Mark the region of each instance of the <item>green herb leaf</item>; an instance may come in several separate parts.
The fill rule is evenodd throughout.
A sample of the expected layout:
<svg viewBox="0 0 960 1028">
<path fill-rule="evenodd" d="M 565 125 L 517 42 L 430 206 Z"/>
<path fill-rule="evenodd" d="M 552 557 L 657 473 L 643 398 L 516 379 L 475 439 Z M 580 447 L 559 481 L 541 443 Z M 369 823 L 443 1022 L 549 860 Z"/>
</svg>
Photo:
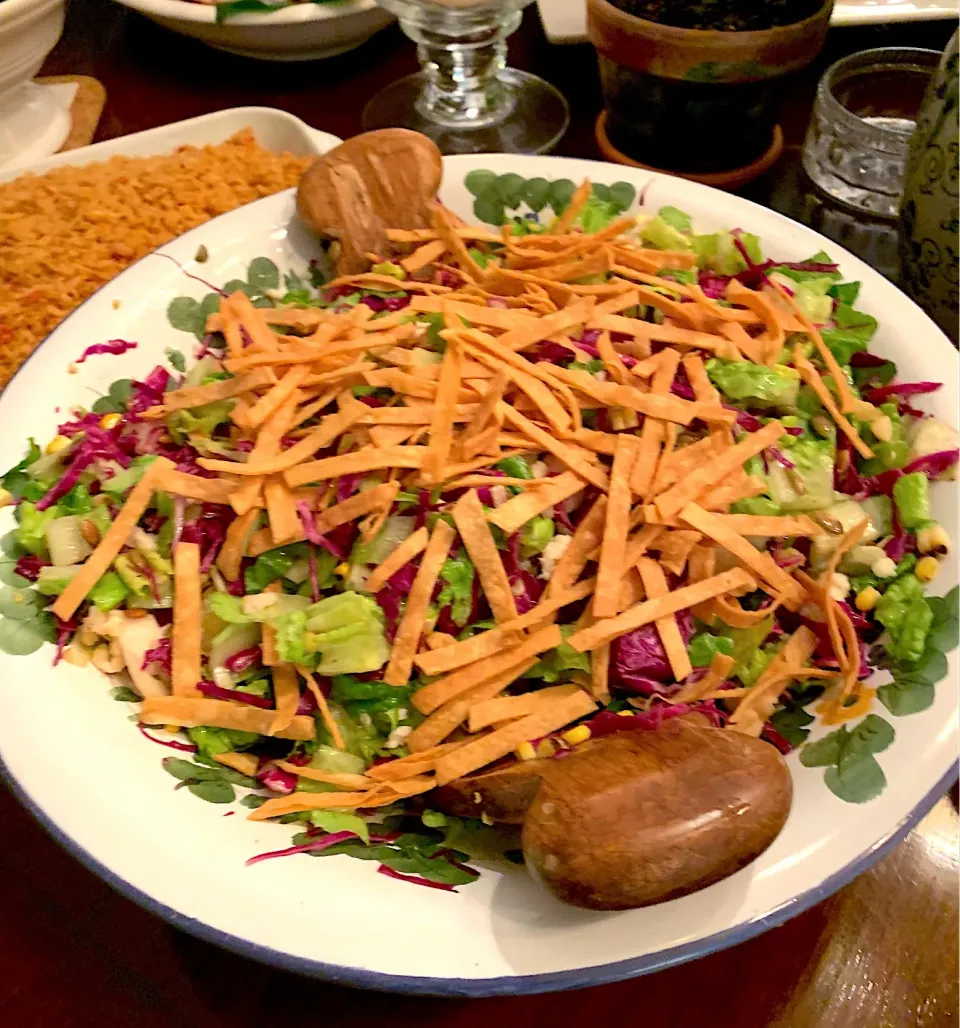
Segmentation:
<svg viewBox="0 0 960 1028">
<path fill-rule="evenodd" d="M 474 214 L 482 222 L 496 226 L 502 225 L 505 220 L 505 214 L 502 202 L 497 195 L 490 193 L 484 193 L 475 200 L 474 207 Z"/>
<path fill-rule="evenodd" d="M 850 731 L 837 762 L 842 771 L 866 756 L 882 752 L 894 741 L 895 733 L 893 727 L 881 717 L 875 714 L 869 714 Z"/>
<path fill-rule="evenodd" d="M 95 413 L 122 413 L 126 411 L 127 403 L 133 390 L 133 382 L 129 379 L 121 379 L 114 382 L 110 387 L 107 395 L 96 400 L 90 409 Z"/>
<path fill-rule="evenodd" d="M 316 827 L 331 834 L 344 831 L 352 832 L 363 840 L 364 844 L 369 844 L 369 825 L 363 818 L 356 814 L 344 811 L 330 810 L 318 810 L 310 812 L 309 817 L 310 822 Z"/>
<path fill-rule="evenodd" d="M 537 177 L 526 181 L 523 190 L 523 199 L 534 213 L 539 213 L 547 204 L 550 192 L 550 184 L 545 178 Z"/>
<path fill-rule="evenodd" d="M 0 581 L 5 585 L 20 589 L 30 587 L 30 581 L 15 573 L 16 561 L 0 561 Z"/>
<path fill-rule="evenodd" d="M 33 589 L 19 589 L 11 587 L 4 587 L 0 592 L 0 616 L 16 621 L 28 621 L 34 619 L 44 607 L 44 598 Z"/>
<path fill-rule="evenodd" d="M 794 746 L 801 746 L 809 736 L 810 732 L 807 726 L 815 721 L 814 716 L 801 707 L 779 710 L 770 717 L 770 725 L 785 739 Z"/>
<path fill-rule="evenodd" d="M 568 205 L 576 189 L 575 183 L 568 179 L 562 179 L 552 182 L 550 190 L 550 205 L 557 216 L 561 215 Z"/>
<path fill-rule="evenodd" d="M 464 185 L 467 189 L 474 197 L 478 198 L 490 191 L 496 181 L 497 177 L 495 172 L 484 169 L 477 169 L 467 174 L 464 180 Z"/>
<path fill-rule="evenodd" d="M 825 784 L 839 799 L 852 803 L 864 803 L 877 797 L 886 786 L 886 778 L 879 764 L 872 755 L 867 755 L 848 765 L 828 768 L 824 777 Z"/>
<path fill-rule="evenodd" d="M 825 767 L 838 764 L 847 742 L 848 730 L 845 725 L 818 740 L 804 746 L 800 754 L 800 763 L 806 767 Z"/>
<path fill-rule="evenodd" d="M 251 809 L 256 809 L 261 806 L 267 801 L 268 797 L 266 796 L 254 793 L 250 793 L 241 798 L 240 804 L 246 808 Z"/>
<path fill-rule="evenodd" d="M 609 185 L 610 199 L 625 211 L 631 207 L 636 197 L 636 189 L 631 183 L 619 181 Z"/>
<path fill-rule="evenodd" d="M 0 619 L 0 650 L 10 655 L 19 656 L 29 655 L 39 649 L 44 642 L 53 642 L 56 633 L 50 617 L 45 615 L 28 621 L 11 620 L 6 618 Z"/>
<path fill-rule="evenodd" d="M 958 645 L 958 590 L 956 586 L 946 597 L 929 597 L 924 601 L 931 612 L 932 618 L 920 659 L 913 663 L 897 660 L 891 653 L 892 642 L 878 661 L 890 669 L 893 681 L 878 688 L 877 697 L 894 716 L 907 716 L 928 709 L 935 700 L 935 685 L 947 676 L 949 667 L 946 654 Z M 897 587 L 900 578 L 887 588 L 885 596 Z"/>
<path fill-rule="evenodd" d="M 276 263 L 265 257 L 257 257 L 252 260 L 248 268 L 248 281 L 251 287 L 260 293 L 264 293 L 268 290 L 278 289 L 280 282 L 280 275 Z"/>
<path fill-rule="evenodd" d="M 944 597 L 929 597 L 927 601 L 933 613 L 933 618 L 927 639 L 927 644 L 944 653 L 948 652 L 960 645 L 960 612 L 958 612 L 958 598 L 960 598 L 960 588 L 955 587 Z"/>
<path fill-rule="evenodd" d="M 195 334 L 199 328 L 204 327 L 200 305 L 193 297 L 181 296 L 172 300 L 167 308 L 167 320 L 174 329 Z"/>
<path fill-rule="evenodd" d="M 184 355 L 181 351 L 168 347 L 165 351 L 165 356 L 172 367 L 180 373 L 184 373 L 186 368 L 186 359 Z"/>
<path fill-rule="evenodd" d="M 110 690 L 111 698 L 117 701 L 124 702 L 139 702 L 141 699 L 140 695 L 131 688 L 124 686 L 118 686 Z"/>
<path fill-rule="evenodd" d="M 196 777 L 196 773 L 201 769 L 191 761 L 173 757 L 167 757 L 162 760 L 161 764 L 164 770 L 179 780 L 184 781 L 192 779 Z"/>
<path fill-rule="evenodd" d="M 188 782 L 187 787 L 188 791 L 198 798 L 208 802 L 221 804 L 234 802 L 235 794 L 233 786 L 222 780 L 201 780 Z"/>
<path fill-rule="evenodd" d="M 514 209 L 519 207 L 522 199 L 525 180 L 517 173 L 507 173 L 497 177 L 495 185 L 496 194 L 507 209 Z"/>
<path fill-rule="evenodd" d="M 895 678 L 894 681 L 878 688 L 877 695 L 883 705 L 894 716 L 906 716 L 926 710 L 933 704 L 935 697 L 935 687 L 929 682 L 912 680 L 908 678 Z"/>
</svg>

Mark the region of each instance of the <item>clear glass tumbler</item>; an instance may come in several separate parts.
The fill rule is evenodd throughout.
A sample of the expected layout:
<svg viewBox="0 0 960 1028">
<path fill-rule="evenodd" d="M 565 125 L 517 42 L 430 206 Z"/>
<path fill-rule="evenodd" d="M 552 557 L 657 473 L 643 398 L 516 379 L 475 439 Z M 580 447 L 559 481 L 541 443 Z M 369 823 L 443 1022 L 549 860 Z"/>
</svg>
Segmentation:
<svg viewBox="0 0 960 1028">
<path fill-rule="evenodd" d="M 444 153 L 480 153 L 485 152 L 542 153 L 554 148 L 568 125 L 570 111 L 562 94 L 546 81 L 528 73 L 506 67 L 506 37 L 519 26 L 522 9 L 531 0 L 378 0 L 379 4 L 396 15 L 405 34 L 417 43 L 422 72 L 398 80 L 375 96 L 364 109 L 362 123 L 365 130 L 389 127 L 405 127 L 427 134 Z"/>
<path fill-rule="evenodd" d="M 882 218 L 897 218 L 903 191 L 908 150 L 925 89 L 941 55 L 935 51 L 911 48 L 886 48 L 864 51 L 834 63 L 824 74 L 818 86 L 813 115 L 803 149 L 803 166 L 810 179 L 830 197 L 846 205 Z"/>
</svg>

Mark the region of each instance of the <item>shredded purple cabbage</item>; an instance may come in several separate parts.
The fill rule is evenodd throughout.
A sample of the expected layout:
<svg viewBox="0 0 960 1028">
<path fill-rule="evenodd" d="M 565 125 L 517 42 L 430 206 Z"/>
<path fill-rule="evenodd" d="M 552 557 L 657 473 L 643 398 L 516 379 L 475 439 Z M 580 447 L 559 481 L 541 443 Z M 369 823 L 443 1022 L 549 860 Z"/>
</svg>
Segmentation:
<svg viewBox="0 0 960 1028">
<path fill-rule="evenodd" d="M 258 772 L 256 776 L 257 780 L 272 792 L 282 795 L 288 795 L 296 791 L 297 783 L 297 776 L 278 767 L 273 761 L 265 764 Z"/>
<path fill-rule="evenodd" d="M 521 533 L 517 532 L 508 538 L 508 549 L 503 553 L 502 558 L 514 598 L 518 614 L 522 616 L 538 604 L 543 591 L 543 583 L 522 565 L 519 553 L 521 542 Z"/>
<path fill-rule="evenodd" d="M 142 382 L 134 382 L 130 398 L 127 404 L 127 412 L 135 414 L 140 413 L 148 408 L 162 404 L 164 395 L 170 381 L 170 374 L 162 367 L 156 366 Z"/>
<path fill-rule="evenodd" d="M 192 744 L 182 742 L 174 740 L 163 740 L 155 737 L 149 734 L 144 725 L 138 722 L 137 727 L 141 734 L 150 741 L 169 748 L 184 752 L 198 752 L 198 747 Z"/>
<path fill-rule="evenodd" d="M 668 693 L 674 689 L 672 670 L 655 625 L 648 624 L 619 637 L 613 644 L 610 676 L 622 689 L 646 696 Z M 685 646 L 694 633 L 693 619 L 688 610 L 684 610 L 675 615 Z"/>
<path fill-rule="evenodd" d="M 768 454 L 770 458 L 783 467 L 788 469 L 792 469 L 796 467 L 796 463 L 786 457 L 781 450 L 774 446 L 770 446 L 765 449 L 765 454 Z"/>
<path fill-rule="evenodd" d="M 627 716 L 604 710 L 588 721 L 592 738 L 597 738 L 623 731 L 636 730 L 656 730 L 663 721 L 695 712 L 709 718 L 715 727 L 720 727 L 722 717 L 713 700 L 693 704 L 689 703 L 671 704 L 655 704 L 646 712 L 639 712 Z"/>
<path fill-rule="evenodd" d="M 237 652 L 224 660 L 224 667 L 230 672 L 239 674 L 256 665 L 260 664 L 262 660 L 262 652 L 260 646 L 255 646 Z"/>
<path fill-rule="evenodd" d="M 710 299 L 722 299 L 725 295 L 731 276 L 721 275 L 709 270 L 701 270 L 698 274 L 698 282 L 699 286 L 705 295 Z"/>
<path fill-rule="evenodd" d="M 451 884 L 432 881 L 421 876 L 415 875 L 405 874 L 395 871 L 384 864 L 380 864 L 377 869 L 379 873 L 391 878 L 401 881 L 437 890 L 456 893 L 456 888 Z"/>
<path fill-rule="evenodd" d="M 75 363 L 79 364 L 83 363 L 91 356 L 101 354 L 105 354 L 120 355 L 138 346 L 137 342 L 132 342 L 116 339 L 104 343 L 91 345 L 86 348 Z"/>
<path fill-rule="evenodd" d="M 251 866 L 265 860 L 307 852 L 321 851 L 330 847 L 357 837 L 354 832 L 346 831 L 328 834 L 320 839 L 303 844 L 286 848 L 281 850 L 265 852 L 254 856 L 245 861 L 246 866 Z"/>
<path fill-rule="evenodd" d="M 942 387 L 942 383 L 929 381 L 894 384 L 871 388 L 865 393 L 865 399 L 876 406 L 891 397 L 908 397 L 936 392 Z"/>
<path fill-rule="evenodd" d="M 198 691 L 212 698 L 239 702 L 262 709 L 274 709 L 273 701 L 269 698 L 255 695 L 238 690 L 221 687 L 208 680 L 201 680 L 197 684 Z"/>
<path fill-rule="evenodd" d="M 38 580 L 40 571 L 43 567 L 51 566 L 49 562 L 33 554 L 29 554 L 19 558 L 16 563 L 14 569 L 15 573 L 21 577 L 31 582 L 35 582 Z"/>
<path fill-rule="evenodd" d="M 406 295 L 393 297 L 380 297 L 368 295 L 361 298 L 359 302 L 367 306 L 376 313 L 387 312 L 394 312 L 403 309 L 409 305 L 411 298 L 407 293 Z"/>
<path fill-rule="evenodd" d="M 200 547 L 201 557 L 201 571 L 206 572 L 212 567 L 225 540 L 229 525 L 236 518 L 233 509 L 224 505 L 205 503 L 202 507 L 200 517 L 184 524 L 178 541 L 194 543 Z"/>
<path fill-rule="evenodd" d="M 148 671 L 151 665 L 155 665 L 169 677 L 172 672 L 172 647 L 170 638 L 163 638 L 156 646 L 146 651 L 141 666 L 141 670 Z"/>
</svg>

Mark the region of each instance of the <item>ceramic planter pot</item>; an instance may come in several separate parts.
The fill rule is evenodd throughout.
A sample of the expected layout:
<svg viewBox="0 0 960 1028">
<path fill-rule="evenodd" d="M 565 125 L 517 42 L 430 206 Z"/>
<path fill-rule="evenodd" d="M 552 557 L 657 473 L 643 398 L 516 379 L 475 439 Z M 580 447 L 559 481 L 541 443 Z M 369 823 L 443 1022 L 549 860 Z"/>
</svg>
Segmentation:
<svg viewBox="0 0 960 1028">
<path fill-rule="evenodd" d="M 832 0 L 802 22 L 766 30 L 739 32 L 680 28 L 648 21 L 626 13 L 605 0 L 588 0 L 588 35 L 597 50 L 606 109 L 605 128 L 610 144 L 633 161 L 671 171 L 704 175 L 723 173 L 757 163 L 773 147 L 778 109 L 778 86 L 783 77 L 809 64 L 822 47 L 830 19 Z"/>
</svg>

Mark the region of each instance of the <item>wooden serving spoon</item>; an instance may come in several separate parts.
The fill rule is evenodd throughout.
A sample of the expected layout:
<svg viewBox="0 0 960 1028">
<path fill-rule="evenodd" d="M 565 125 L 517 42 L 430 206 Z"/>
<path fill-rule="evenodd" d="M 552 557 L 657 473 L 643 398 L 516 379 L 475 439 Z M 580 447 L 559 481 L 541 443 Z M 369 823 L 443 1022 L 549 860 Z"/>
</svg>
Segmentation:
<svg viewBox="0 0 960 1028">
<path fill-rule="evenodd" d="M 577 906 L 605 910 L 627 909 L 652 904 L 693 892 L 732 874 L 759 856 L 777 838 L 789 812 L 793 785 L 784 761 L 773 746 L 748 736 L 711 727 L 700 716 L 691 716 L 663 722 L 656 731 L 628 730 L 588 742 L 566 757 L 517 762 L 458 782 L 437 791 L 431 802 L 452 813 L 523 824 L 522 845 L 528 869 L 559 899 Z"/>
<path fill-rule="evenodd" d="M 378 130 L 353 137 L 314 161 L 302 177 L 297 194 L 297 209 L 303 221 L 319 235 L 338 244 L 335 262 L 338 275 L 353 274 L 367 270 L 369 263 L 365 253 L 383 253 L 387 242 L 386 229 L 422 229 L 431 226 L 431 206 L 435 202 L 442 176 L 442 156 L 435 144 L 425 136 L 409 130 L 397 128 Z"/>
</svg>

